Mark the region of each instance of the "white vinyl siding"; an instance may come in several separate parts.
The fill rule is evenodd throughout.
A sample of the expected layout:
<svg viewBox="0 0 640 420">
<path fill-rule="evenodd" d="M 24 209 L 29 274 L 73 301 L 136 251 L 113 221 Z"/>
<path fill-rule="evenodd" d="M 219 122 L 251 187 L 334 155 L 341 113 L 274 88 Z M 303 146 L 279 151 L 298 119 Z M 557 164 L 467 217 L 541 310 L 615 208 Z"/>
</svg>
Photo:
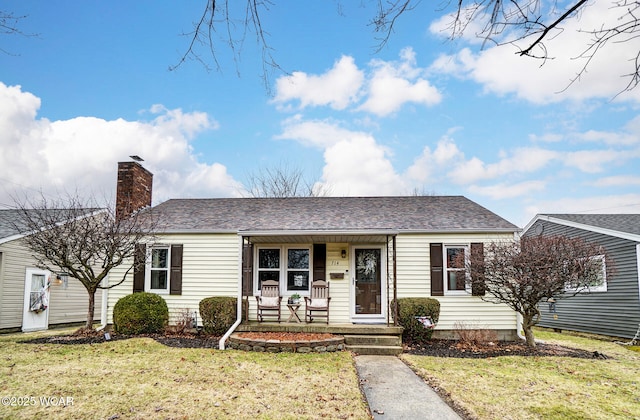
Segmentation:
<svg viewBox="0 0 640 420">
<path fill-rule="evenodd" d="M 162 295 L 169 307 L 172 320 L 185 308 L 197 312 L 201 299 L 212 296 L 237 296 L 240 271 L 240 237 L 235 234 L 178 234 L 162 236 L 159 240 L 166 245 L 183 244 L 183 264 L 182 295 Z M 513 239 L 513 234 L 495 235 L 464 234 L 446 235 L 422 234 L 403 234 L 397 236 L 397 297 L 430 297 L 429 243 L 464 244 L 503 239 Z M 485 328 L 514 331 L 516 327 L 516 314 L 504 305 L 498 305 L 482 301 L 478 296 L 465 295 L 437 297 L 441 304 L 441 314 L 437 330 L 452 330 L 457 321 Z M 330 324 L 350 323 L 351 287 L 351 274 L 348 267 L 351 259 L 349 243 L 326 243 L 326 279 L 330 285 L 331 304 Z M 133 277 L 131 272 L 123 284 L 109 291 L 109 311 L 108 322 L 112 323 L 112 309 L 119 298 L 132 293 Z M 256 320 L 256 308 L 255 297 L 251 296 L 249 300 L 249 320 Z M 383 285 L 387 290 L 389 302 L 393 297 L 393 283 L 388 284 L 385 270 Z M 288 316 L 286 299 L 282 299 L 282 314 L 284 321 Z M 389 246 L 389 273 L 393 273 L 391 241 Z M 115 270 L 110 277 L 113 281 L 119 277 Z M 331 274 L 344 275 L 342 279 L 331 278 Z M 254 273 L 257 272 L 257 260 L 254 259 Z M 347 255 L 342 259 L 342 250 L 346 250 Z M 387 251 L 383 249 L 383 256 L 387 256 Z M 197 321 L 201 324 L 199 312 Z"/>
<path fill-rule="evenodd" d="M 398 297 L 431 297 L 429 243 L 456 244 L 462 244 L 476 242 L 488 242 L 498 240 L 513 240 L 513 234 L 495 234 L 491 235 L 483 234 L 448 234 L 434 235 L 408 234 L 398 236 L 396 241 L 397 255 L 397 283 Z M 480 297 L 472 296 L 468 293 L 458 295 L 433 297 L 441 302 L 440 318 L 436 330 L 453 330 L 456 322 L 463 322 L 469 325 L 476 325 L 480 328 L 487 328 L 499 330 L 516 330 L 516 313 L 505 305 L 486 302 L 482 301 Z"/>
<path fill-rule="evenodd" d="M 174 322 L 184 310 L 197 313 L 199 326 L 202 322 L 199 312 L 199 303 L 203 298 L 215 296 L 226 296 L 237 297 L 240 267 L 239 262 L 239 252 L 240 240 L 237 234 L 203 234 L 176 235 L 166 234 L 159 238 L 158 242 L 164 245 L 183 244 L 182 287 L 182 295 L 162 295 L 168 305 L 170 314 L 170 322 Z M 108 322 L 113 323 L 113 307 L 119 299 L 133 292 L 133 272 L 131 271 L 122 284 L 109 290 L 108 301 Z M 111 283 L 117 282 L 130 265 L 124 265 L 113 270 L 109 277 Z"/>
<path fill-rule="evenodd" d="M 0 329 L 21 327 L 23 314 L 24 292 L 25 277 L 26 269 L 35 267 L 35 262 L 29 250 L 18 239 L 1 244 L 0 249 L 2 256 L 2 266 L 0 270 Z M 88 307 L 88 294 L 83 285 L 76 279 L 69 277 L 67 289 L 53 284 L 50 288 L 49 309 L 49 325 L 86 322 Z M 96 291 L 94 321 L 100 321 L 100 310 L 102 298 L 102 291 Z"/>
</svg>

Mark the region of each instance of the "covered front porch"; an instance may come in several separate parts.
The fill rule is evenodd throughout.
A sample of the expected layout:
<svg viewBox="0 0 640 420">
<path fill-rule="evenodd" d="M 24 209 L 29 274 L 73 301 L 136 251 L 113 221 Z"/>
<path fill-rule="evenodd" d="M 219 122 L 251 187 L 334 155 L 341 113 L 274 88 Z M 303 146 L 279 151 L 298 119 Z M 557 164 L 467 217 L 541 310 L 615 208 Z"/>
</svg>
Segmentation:
<svg viewBox="0 0 640 420">
<path fill-rule="evenodd" d="M 292 297 L 299 297 L 301 304 L 298 315 L 300 319 L 305 320 L 305 309 L 304 298 L 309 296 L 313 282 L 321 280 L 328 282 L 330 300 L 328 326 L 364 325 L 395 326 L 396 322 L 391 303 L 397 296 L 396 265 L 396 231 L 343 231 L 337 232 L 317 231 L 247 231 L 239 233 L 242 246 L 241 279 L 242 298 L 246 303 L 243 326 L 252 325 L 258 318 L 256 296 L 261 296 L 261 286 L 264 281 L 275 282 L 279 285 L 281 323 L 291 319 L 287 301 Z M 286 324 L 290 331 L 303 330 L 309 325 Z M 278 324 L 262 322 L 272 327 Z"/>
</svg>

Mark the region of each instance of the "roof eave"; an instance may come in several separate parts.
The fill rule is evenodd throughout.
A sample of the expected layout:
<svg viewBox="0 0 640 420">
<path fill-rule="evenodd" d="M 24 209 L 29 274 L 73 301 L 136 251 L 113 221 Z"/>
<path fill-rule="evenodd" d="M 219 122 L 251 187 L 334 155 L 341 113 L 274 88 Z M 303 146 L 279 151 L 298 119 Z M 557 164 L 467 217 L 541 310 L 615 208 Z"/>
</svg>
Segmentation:
<svg viewBox="0 0 640 420">
<path fill-rule="evenodd" d="M 542 214 L 538 214 L 534 218 L 524 229 L 522 232 L 523 234 L 533 226 L 537 220 L 541 220 L 566 226 L 580 229 L 602 234 L 609 236 L 630 240 L 636 242 L 640 242 L 640 235 L 604 228 L 582 223 L 571 221 Z"/>
</svg>

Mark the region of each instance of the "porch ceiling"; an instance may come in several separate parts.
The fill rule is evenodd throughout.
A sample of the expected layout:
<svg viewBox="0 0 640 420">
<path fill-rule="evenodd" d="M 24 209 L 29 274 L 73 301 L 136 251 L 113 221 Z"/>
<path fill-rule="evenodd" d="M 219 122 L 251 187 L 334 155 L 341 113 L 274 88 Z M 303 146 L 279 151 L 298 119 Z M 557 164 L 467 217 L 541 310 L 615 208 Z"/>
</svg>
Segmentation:
<svg viewBox="0 0 640 420">
<path fill-rule="evenodd" d="M 382 232 L 378 231 L 366 233 L 367 232 L 295 232 L 266 232 L 242 232 L 239 234 L 246 238 L 249 237 L 252 243 L 295 243 L 299 244 L 322 243 L 387 243 L 389 237 L 397 234 L 397 231 L 389 231 Z"/>
</svg>

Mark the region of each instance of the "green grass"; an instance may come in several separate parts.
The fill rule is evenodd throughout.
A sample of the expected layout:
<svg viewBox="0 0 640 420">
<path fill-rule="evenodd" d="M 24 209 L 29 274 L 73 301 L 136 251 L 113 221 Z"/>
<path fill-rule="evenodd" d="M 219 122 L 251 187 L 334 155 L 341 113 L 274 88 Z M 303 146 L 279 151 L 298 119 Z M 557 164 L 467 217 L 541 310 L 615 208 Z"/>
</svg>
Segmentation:
<svg viewBox="0 0 640 420">
<path fill-rule="evenodd" d="M 512 356 L 481 359 L 461 359 L 403 355 L 403 359 L 431 384 L 446 393 L 473 418 L 486 419 L 640 419 L 640 354 L 628 348 L 613 343 L 575 336 L 544 331 L 536 331 L 536 337 L 547 342 L 604 353 L 610 359 L 580 359 L 564 357 L 524 357 Z"/>
<path fill-rule="evenodd" d="M 15 397 L 15 406 L 0 406 L 0 417 L 12 419 L 50 418 L 99 419 L 159 418 L 274 419 L 337 418 L 370 419 L 361 391 L 351 354 L 347 352 L 320 354 L 277 354 L 205 349 L 183 349 L 167 347 L 149 338 L 137 338 L 90 345 L 27 344 L 19 341 L 44 335 L 58 335 L 65 332 L 59 330 L 45 333 L 0 335 L 0 397 Z M 403 359 L 431 384 L 438 388 L 473 417 L 484 419 L 640 419 L 640 354 L 637 347 L 632 348 L 594 339 L 537 330 L 536 337 L 544 341 L 606 354 L 610 359 L 580 359 L 561 357 L 500 357 L 484 359 L 463 359 L 402 355 Z M 54 397 L 53 401 L 73 404 L 45 406 L 39 397 Z"/>
<path fill-rule="evenodd" d="M 12 334 L 0 337 L 0 397 L 15 397 L 15 406 L 0 406 L 0 417 L 20 419 L 45 418 L 103 419 L 114 418 L 214 418 L 218 419 L 329 418 L 369 419 L 368 409 L 360 391 L 352 357 L 348 352 L 320 354 L 275 354 L 205 349 L 183 349 L 167 347 L 149 338 L 136 338 L 91 345 L 28 344 L 18 342 L 37 335 Z M 73 402 L 67 405 L 47 406 L 40 402 L 40 397 L 55 397 L 54 401 Z M 57 331 L 48 334 L 61 334 Z"/>
</svg>

